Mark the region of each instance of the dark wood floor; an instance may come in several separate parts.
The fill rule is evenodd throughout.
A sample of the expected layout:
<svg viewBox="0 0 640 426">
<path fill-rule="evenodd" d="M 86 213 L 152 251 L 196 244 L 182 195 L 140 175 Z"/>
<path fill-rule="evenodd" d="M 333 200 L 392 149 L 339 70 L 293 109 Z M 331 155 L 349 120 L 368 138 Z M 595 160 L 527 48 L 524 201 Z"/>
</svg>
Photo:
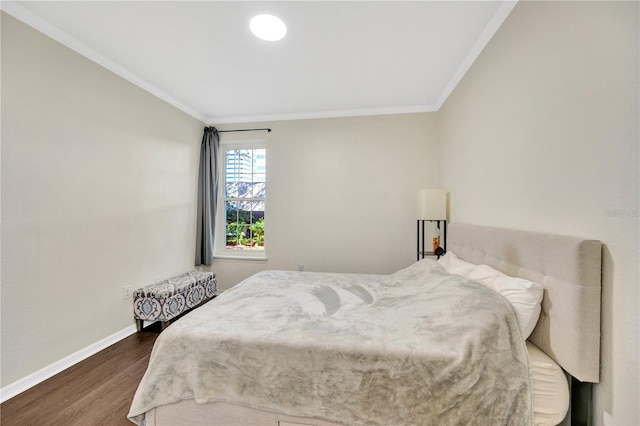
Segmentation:
<svg viewBox="0 0 640 426">
<path fill-rule="evenodd" d="M 157 323 L 143 331 L 130 336 L 7 401 L 0 405 L 0 424 L 4 426 L 21 425 L 75 425 L 88 426 L 99 425 L 118 426 L 133 425 L 126 417 L 136 388 L 146 369 L 151 350 L 160 330 Z"/>
</svg>

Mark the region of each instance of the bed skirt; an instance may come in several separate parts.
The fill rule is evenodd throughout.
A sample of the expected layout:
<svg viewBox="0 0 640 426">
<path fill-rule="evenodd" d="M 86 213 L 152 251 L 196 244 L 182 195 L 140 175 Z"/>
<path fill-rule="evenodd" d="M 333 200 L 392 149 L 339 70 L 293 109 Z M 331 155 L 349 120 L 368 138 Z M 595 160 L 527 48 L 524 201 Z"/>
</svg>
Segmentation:
<svg viewBox="0 0 640 426">
<path fill-rule="evenodd" d="M 197 404 L 192 400 L 184 400 L 177 403 L 154 408 L 147 412 L 145 418 L 145 426 L 174 426 L 178 424 L 185 424 L 185 418 L 190 426 L 344 426 L 344 425 L 323 420 L 292 416 L 246 407 L 240 405 L 222 402 L 215 402 L 203 404 Z"/>
</svg>

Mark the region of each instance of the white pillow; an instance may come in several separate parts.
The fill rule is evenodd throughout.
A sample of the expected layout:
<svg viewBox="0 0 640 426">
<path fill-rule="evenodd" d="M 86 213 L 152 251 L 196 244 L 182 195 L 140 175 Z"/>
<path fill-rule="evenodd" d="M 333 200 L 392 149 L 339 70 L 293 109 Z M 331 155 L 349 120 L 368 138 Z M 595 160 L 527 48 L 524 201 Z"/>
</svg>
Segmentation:
<svg viewBox="0 0 640 426">
<path fill-rule="evenodd" d="M 460 275 L 466 277 L 477 265 L 467 262 L 458 258 L 456 254 L 451 251 L 447 251 L 438 261 L 445 269 L 449 273 Z"/>
<path fill-rule="evenodd" d="M 520 330 L 524 339 L 527 339 L 534 329 L 538 321 L 541 310 L 541 303 L 543 298 L 544 288 L 542 285 L 525 279 L 508 276 L 497 270 L 487 265 L 477 265 L 467 276 L 467 278 L 478 281 L 488 287 L 500 294 L 510 302 L 516 314 Z"/>
</svg>

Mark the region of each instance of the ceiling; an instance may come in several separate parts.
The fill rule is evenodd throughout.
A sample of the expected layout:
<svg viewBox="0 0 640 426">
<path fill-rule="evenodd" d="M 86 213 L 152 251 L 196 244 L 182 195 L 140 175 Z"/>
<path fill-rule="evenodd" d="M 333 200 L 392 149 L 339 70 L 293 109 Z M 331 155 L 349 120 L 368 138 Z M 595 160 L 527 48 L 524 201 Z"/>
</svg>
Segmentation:
<svg viewBox="0 0 640 426">
<path fill-rule="evenodd" d="M 514 6 L 514 1 L 161 1 L 18 1 L 1 1 L 3 10 L 193 116 L 209 124 L 287 119 L 433 111 L 439 108 Z M 264 11 L 279 16 L 287 25 L 287 36 L 277 43 L 257 39 L 249 30 L 249 18 Z"/>
</svg>

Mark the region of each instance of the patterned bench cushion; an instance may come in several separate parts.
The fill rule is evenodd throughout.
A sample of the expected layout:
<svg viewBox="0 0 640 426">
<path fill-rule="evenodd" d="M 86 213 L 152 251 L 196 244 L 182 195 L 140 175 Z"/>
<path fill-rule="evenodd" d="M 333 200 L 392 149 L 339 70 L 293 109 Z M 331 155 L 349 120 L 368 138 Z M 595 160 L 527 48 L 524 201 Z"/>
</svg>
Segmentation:
<svg viewBox="0 0 640 426">
<path fill-rule="evenodd" d="M 216 281 L 214 272 L 203 272 L 194 271 L 165 280 L 159 283 L 147 286 L 136 290 L 134 294 L 134 316 L 136 320 L 159 321 L 166 322 L 187 311 L 213 298 L 216 292 Z"/>
</svg>

